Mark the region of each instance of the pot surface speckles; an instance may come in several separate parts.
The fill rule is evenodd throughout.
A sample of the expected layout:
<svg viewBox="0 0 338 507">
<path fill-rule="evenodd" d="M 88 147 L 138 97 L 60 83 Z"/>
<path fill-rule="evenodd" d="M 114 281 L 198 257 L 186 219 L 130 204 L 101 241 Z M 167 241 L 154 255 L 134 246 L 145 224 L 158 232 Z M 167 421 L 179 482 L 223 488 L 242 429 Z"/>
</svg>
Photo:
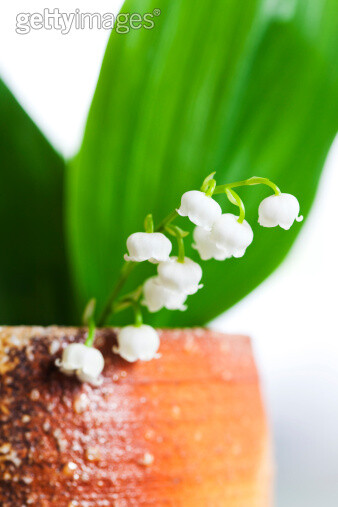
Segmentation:
<svg viewBox="0 0 338 507">
<path fill-rule="evenodd" d="M 76 328 L 2 327 L 0 335 L 0 506 L 110 506 L 123 507 L 134 506 L 265 507 L 270 505 L 271 470 L 268 435 L 257 375 L 248 338 L 242 336 L 224 335 L 200 328 L 161 331 L 160 357 L 148 362 L 128 363 L 110 351 L 117 338 L 114 329 L 102 329 L 97 332 L 96 344 L 105 356 L 104 383 L 96 388 L 60 374 L 54 363 L 68 343 L 85 340 L 85 330 Z"/>
</svg>

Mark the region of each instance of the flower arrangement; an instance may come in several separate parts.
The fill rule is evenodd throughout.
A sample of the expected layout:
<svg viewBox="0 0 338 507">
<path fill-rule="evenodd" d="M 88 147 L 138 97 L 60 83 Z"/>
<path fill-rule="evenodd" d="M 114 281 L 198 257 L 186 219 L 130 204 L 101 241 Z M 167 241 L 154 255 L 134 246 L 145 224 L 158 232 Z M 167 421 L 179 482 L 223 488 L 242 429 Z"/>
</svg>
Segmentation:
<svg viewBox="0 0 338 507">
<path fill-rule="evenodd" d="M 260 204 L 258 210 L 258 223 L 264 227 L 280 227 L 288 231 L 295 221 L 300 221 L 304 218 L 299 215 L 300 207 L 297 198 L 290 194 L 282 193 L 275 183 L 264 177 L 255 177 L 232 183 L 217 185 L 213 172 L 203 180 L 200 190 L 189 190 L 182 195 L 179 208 L 173 211 L 155 228 L 152 215 L 148 214 L 144 221 L 145 232 L 137 232 L 130 235 L 127 240 L 127 252 L 124 256 L 125 263 L 122 268 L 119 278 L 98 320 L 98 325 L 102 327 L 111 315 L 131 307 L 134 311 L 134 323 L 121 328 L 117 335 L 118 346 L 113 346 L 113 352 L 119 355 L 128 362 L 148 361 L 156 357 L 160 344 L 159 334 L 152 326 L 143 323 L 142 304 L 152 313 L 161 309 L 186 311 L 186 298 L 203 288 L 201 266 L 185 255 L 184 241 L 188 233 L 173 223 L 179 216 L 188 218 L 195 226 L 193 233 L 193 246 L 202 260 L 214 259 L 220 261 L 233 257 L 238 258 L 242 257 L 253 240 L 253 232 L 251 226 L 245 219 L 245 207 L 235 188 L 262 184 L 271 188 L 274 194 L 264 199 Z M 56 364 L 64 375 L 76 375 L 80 381 L 97 385 L 101 383 L 100 375 L 104 367 L 104 360 L 100 351 L 94 347 L 95 331 L 95 300 L 91 299 L 85 308 L 83 320 L 89 327 L 87 339 L 84 344 L 74 343 L 67 346 L 63 352 L 62 359 L 57 359 Z M 140 262 L 149 262 L 157 265 L 157 275 L 147 278 L 143 284 L 130 293 L 120 297 L 120 292 L 132 271 Z M 219 194 L 225 195 L 231 203 L 238 208 L 238 215 L 222 212 L 222 208 L 212 197 Z M 176 256 L 171 256 L 172 244 L 168 236 L 176 239 L 178 252 Z"/>
</svg>

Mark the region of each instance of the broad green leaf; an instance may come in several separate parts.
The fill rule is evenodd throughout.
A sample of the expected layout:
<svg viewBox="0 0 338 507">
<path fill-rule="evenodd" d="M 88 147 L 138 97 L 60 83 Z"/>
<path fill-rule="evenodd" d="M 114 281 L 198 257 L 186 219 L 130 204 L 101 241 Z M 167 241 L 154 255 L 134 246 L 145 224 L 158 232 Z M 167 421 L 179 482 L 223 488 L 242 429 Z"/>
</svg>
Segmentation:
<svg viewBox="0 0 338 507">
<path fill-rule="evenodd" d="M 177 206 L 183 191 L 199 187 L 206 176 L 215 169 L 218 184 L 256 176 L 265 176 L 276 182 L 283 191 L 295 194 L 300 200 L 302 214 L 308 215 L 326 155 L 337 128 L 337 27 L 338 11 L 333 0 L 295 0 L 276 2 L 217 0 L 212 4 L 183 0 L 131 1 L 126 2 L 122 12 L 151 12 L 154 7 L 162 9 L 152 30 L 132 30 L 123 36 L 112 32 L 91 108 L 80 153 L 70 168 L 68 184 L 68 222 L 70 251 L 80 306 L 92 297 L 96 297 L 100 309 L 117 277 L 128 234 L 142 229 L 144 217 L 151 211 L 157 222 Z M 238 191 L 246 206 L 248 220 L 253 226 L 255 237 L 244 258 L 221 262 L 211 261 L 203 263 L 205 288 L 189 299 L 189 309 L 186 313 L 162 311 L 148 320 L 157 325 L 197 325 L 206 323 L 238 301 L 267 277 L 282 261 L 302 226 L 296 223 L 290 231 L 260 228 L 257 224 L 257 210 L 260 200 L 270 194 L 268 189 L 252 187 Z M 139 283 L 144 275 L 154 271 L 154 266 L 138 266 L 127 289 Z M 237 209 L 222 196 L 219 200 L 228 212 Z M 177 223 L 186 230 L 187 222 L 181 219 Z M 189 249 L 187 253 L 197 260 L 196 253 Z M 123 320 L 130 321 L 129 313 Z"/>
<path fill-rule="evenodd" d="M 0 81 L 0 140 L 1 174 L 0 219 L 1 238 L 0 259 L 0 322 L 6 324 L 48 324 L 69 322 L 69 279 L 64 245 L 63 212 L 62 206 L 63 194 L 64 161 L 54 150 L 17 102 L 4 83 Z"/>
</svg>

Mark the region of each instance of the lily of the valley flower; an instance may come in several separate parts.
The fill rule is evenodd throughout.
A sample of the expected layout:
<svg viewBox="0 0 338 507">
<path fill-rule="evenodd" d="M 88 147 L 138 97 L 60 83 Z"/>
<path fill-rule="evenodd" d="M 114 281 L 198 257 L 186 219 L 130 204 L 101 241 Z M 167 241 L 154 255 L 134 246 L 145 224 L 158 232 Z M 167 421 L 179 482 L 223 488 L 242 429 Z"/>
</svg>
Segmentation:
<svg viewBox="0 0 338 507">
<path fill-rule="evenodd" d="M 204 286 L 199 284 L 202 276 L 202 270 L 199 264 L 193 261 L 189 258 L 185 257 L 183 262 L 178 261 L 177 257 L 171 257 L 169 261 L 159 263 L 158 268 L 158 275 L 163 285 L 174 291 L 178 291 L 187 295 L 191 295 L 197 292 L 199 288 Z"/>
<path fill-rule="evenodd" d="M 191 222 L 208 230 L 210 230 L 214 222 L 221 216 L 222 212 L 221 208 L 215 200 L 205 194 L 204 192 L 194 190 L 184 193 L 181 199 L 181 204 L 179 209 L 177 209 L 178 214 L 182 216 L 188 216 Z"/>
<path fill-rule="evenodd" d="M 184 303 L 187 297 L 187 293 L 173 290 L 164 285 L 158 275 L 150 278 L 144 283 L 143 290 L 144 297 L 142 304 L 146 306 L 150 312 L 156 312 L 163 308 L 170 310 L 180 310 L 182 311 L 186 309 Z"/>
<path fill-rule="evenodd" d="M 195 243 L 191 246 L 197 250 L 202 260 L 216 259 L 217 260 L 222 261 L 231 256 L 226 249 L 218 247 L 215 242 L 211 238 L 211 231 L 208 231 L 200 227 L 195 227 L 193 234 L 193 236 Z"/>
<path fill-rule="evenodd" d="M 247 247 L 250 245 L 253 239 L 253 232 L 250 226 L 246 220 L 241 223 L 238 222 L 238 217 L 232 214 L 228 213 L 223 215 L 215 222 L 210 235 L 210 239 L 215 243 L 218 248 L 226 250 L 229 257 L 232 256 L 237 258 L 243 256 Z"/>
<path fill-rule="evenodd" d="M 259 211 L 259 217 L 258 221 L 261 226 L 268 227 L 274 227 L 279 225 L 282 228 L 286 230 L 290 229 L 294 221 L 300 221 L 304 218 L 299 215 L 300 207 L 297 198 L 290 194 L 282 193 L 278 195 L 272 195 L 266 198 L 260 203 L 258 213 Z"/>
<path fill-rule="evenodd" d="M 151 233 L 139 232 L 130 235 L 127 240 L 127 247 L 129 255 L 125 253 L 124 258 L 127 261 L 141 262 L 148 261 L 155 263 L 168 260 L 172 247 L 172 245 L 170 241 L 164 234 L 156 232 Z"/>
<path fill-rule="evenodd" d="M 104 359 L 100 351 L 93 347 L 89 347 L 83 344 L 78 343 L 74 343 L 69 345 L 63 350 L 62 359 L 57 359 L 55 363 L 63 374 L 70 376 L 75 374 L 80 381 L 89 383 L 95 385 L 99 385 L 102 381 L 100 375 L 104 367 Z"/>
<path fill-rule="evenodd" d="M 150 326 L 143 324 L 139 326 L 130 325 L 123 328 L 119 331 L 117 336 L 118 346 L 113 348 L 113 351 L 129 362 L 134 362 L 138 360 L 148 361 L 154 358 L 158 350 L 160 343 L 159 336 L 156 330 Z"/>
</svg>

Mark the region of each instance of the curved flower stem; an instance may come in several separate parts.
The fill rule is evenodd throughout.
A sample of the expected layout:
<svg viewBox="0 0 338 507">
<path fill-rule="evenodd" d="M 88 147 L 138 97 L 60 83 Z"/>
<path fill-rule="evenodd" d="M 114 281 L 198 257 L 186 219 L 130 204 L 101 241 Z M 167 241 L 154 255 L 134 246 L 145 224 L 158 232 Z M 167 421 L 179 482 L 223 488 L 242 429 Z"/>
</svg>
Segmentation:
<svg viewBox="0 0 338 507">
<path fill-rule="evenodd" d="M 226 189 L 226 194 L 231 203 L 239 207 L 239 214 L 238 223 L 243 223 L 243 222 L 245 218 L 245 208 L 243 202 L 237 193 L 233 190 L 229 188 Z"/>
<path fill-rule="evenodd" d="M 227 189 L 230 189 L 243 186 L 248 186 L 262 184 L 269 186 L 273 190 L 276 195 L 279 195 L 281 192 L 279 188 L 273 182 L 266 178 L 258 177 L 254 177 L 244 180 L 223 185 L 219 185 L 215 187 L 213 194 L 215 195 L 225 193 Z"/>
<path fill-rule="evenodd" d="M 188 233 L 184 231 L 180 228 L 174 225 L 170 226 L 167 226 L 165 230 L 170 234 L 176 237 L 178 245 L 178 262 L 183 263 L 185 258 L 184 238 Z"/>
<path fill-rule="evenodd" d="M 211 181 L 215 181 L 216 184 L 216 182 L 213 177 L 216 173 L 216 171 L 214 171 L 205 178 L 201 186 L 200 191 L 207 193 L 210 188 L 210 183 Z"/>
<path fill-rule="evenodd" d="M 209 179 L 207 190 L 206 189 L 205 194 L 209 197 L 211 197 L 213 194 L 215 190 L 216 186 L 216 181 L 215 179 L 211 179 L 210 181 Z"/>
</svg>

